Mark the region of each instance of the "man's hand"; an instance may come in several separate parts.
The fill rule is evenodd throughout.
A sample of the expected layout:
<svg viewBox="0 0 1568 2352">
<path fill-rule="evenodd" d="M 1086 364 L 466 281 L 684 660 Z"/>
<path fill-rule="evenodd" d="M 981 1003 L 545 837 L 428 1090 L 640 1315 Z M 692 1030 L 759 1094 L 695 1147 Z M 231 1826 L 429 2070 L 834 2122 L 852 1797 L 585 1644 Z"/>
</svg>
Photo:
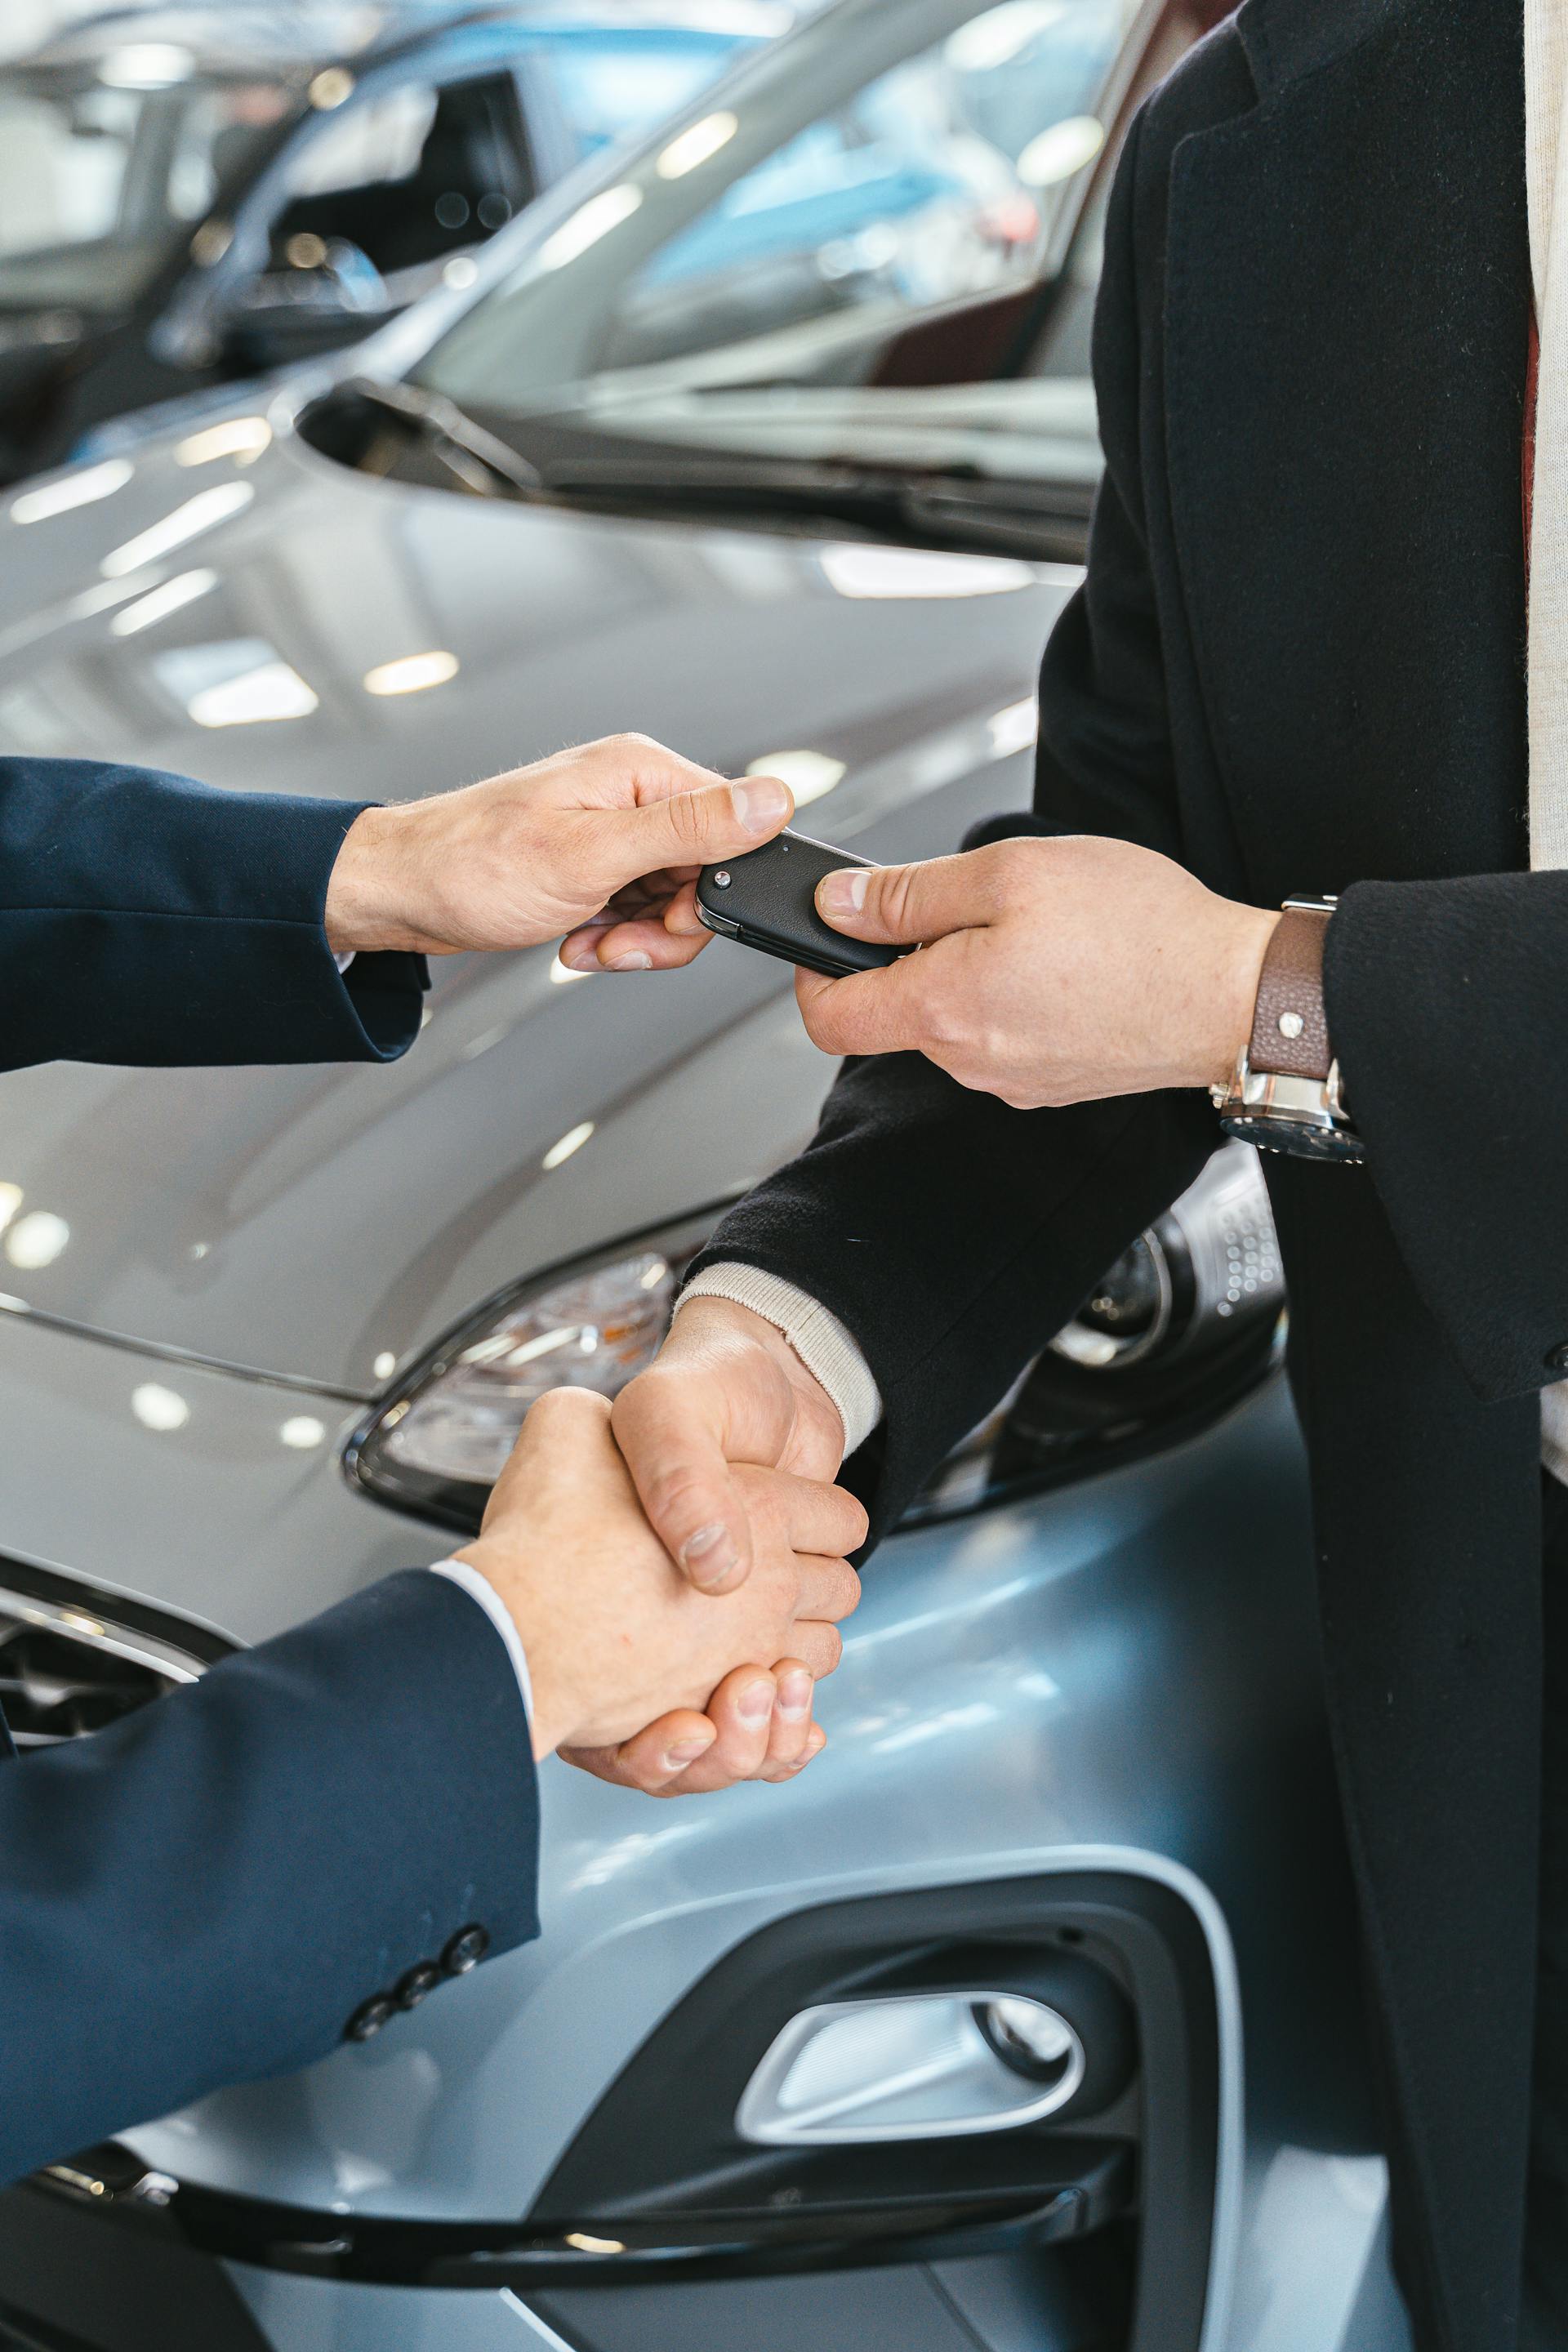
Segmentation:
<svg viewBox="0 0 1568 2352">
<path fill-rule="evenodd" d="M 568 948 L 575 969 L 599 968 L 596 939 L 630 920 L 630 934 L 604 961 L 610 970 L 671 968 L 691 961 L 709 935 L 664 931 L 661 914 L 704 864 L 752 850 L 782 830 L 794 810 L 785 784 L 763 776 L 731 784 L 641 736 L 625 734 L 430 800 L 364 811 L 348 831 L 331 878 L 324 914 L 328 943 L 335 953 L 397 950 L 439 954 L 477 950 L 518 950 L 576 932 Z"/>
<path fill-rule="evenodd" d="M 835 981 L 798 974 L 796 993 L 813 1042 L 836 1057 L 918 1050 L 962 1084 L 1025 1108 L 1226 1081 L 1250 1030 L 1262 959 L 1279 916 L 1215 896 L 1173 861 L 1142 847 L 1102 837 L 1020 838 L 927 864 L 835 873 L 819 885 L 816 905 L 825 921 L 858 940 L 921 948 L 889 968 Z"/>
<path fill-rule="evenodd" d="M 709 1595 L 732 1593 L 753 1571 L 761 1550 L 754 1508 L 756 1473 L 734 1465 L 755 1465 L 815 1482 L 833 1479 L 843 1459 L 844 1427 L 837 1409 L 779 1331 L 748 1308 L 705 1296 L 680 1306 L 659 1357 L 619 1394 L 613 1408 L 613 1430 L 651 1527 L 689 1579 Z"/>
<path fill-rule="evenodd" d="M 809 1703 L 799 1713 L 801 1669 L 808 1679 L 833 1672 L 842 1653 L 837 1626 L 858 1601 L 858 1580 L 842 1555 L 864 1540 L 866 1517 L 853 1498 L 823 1483 L 755 1467 L 736 1474 L 756 1553 L 746 1589 L 721 1601 L 693 1591 L 647 1526 L 611 1433 L 607 1401 L 586 1391 L 558 1390 L 538 1401 L 492 1496 L 479 1538 L 460 1554 L 493 1583 L 519 1627 L 533 1683 L 535 1753 L 567 1748 L 605 1769 L 599 1751 L 621 1750 L 614 1778 L 669 1785 L 742 1721 L 752 1738 L 749 1694 L 755 1692 L 762 1762 L 772 1741 L 780 1778 L 810 1745 Z M 776 1684 L 766 1661 L 779 1661 L 779 1693 L 792 1714 L 773 1730 Z M 636 1738 L 656 1723 L 663 1738 L 655 1758 Z M 716 1693 L 720 1722 L 702 1720 Z"/>
</svg>

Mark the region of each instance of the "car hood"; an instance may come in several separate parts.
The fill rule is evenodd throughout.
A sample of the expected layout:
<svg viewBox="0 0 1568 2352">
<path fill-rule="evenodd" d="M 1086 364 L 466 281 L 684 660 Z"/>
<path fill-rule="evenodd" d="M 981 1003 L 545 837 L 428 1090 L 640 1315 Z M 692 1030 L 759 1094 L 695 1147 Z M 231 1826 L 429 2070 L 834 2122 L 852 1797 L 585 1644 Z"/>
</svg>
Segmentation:
<svg viewBox="0 0 1568 2352">
<path fill-rule="evenodd" d="M 263 419 L 221 420 L 33 489 L 0 530 L 0 752 L 103 757 L 193 773 L 222 788 L 395 800 L 450 786 L 620 728 L 645 730 L 726 772 L 802 751 L 845 771 L 805 827 L 884 858 L 951 848 L 974 816 L 1026 800 L 1037 650 L 1075 575 L 1051 567 L 670 524 L 631 524 L 400 487 L 344 471 L 299 441 L 284 402 Z M 425 1036 L 398 1066 L 145 1073 L 62 1064 L 0 1077 L 0 1285 L 20 1307 L 104 1333 L 363 1396 L 496 1288 L 607 1241 L 733 1195 L 804 1136 L 830 1073 L 799 1034 L 782 968 L 722 944 L 675 980 L 562 982 L 549 950 L 438 966 Z M 364 680 L 404 656 L 437 651 L 457 667 L 426 691 L 377 695 Z M 591 1121 L 594 1138 L 564 1165 L 546 1166 L 559 1139 Z"/>
</svg>

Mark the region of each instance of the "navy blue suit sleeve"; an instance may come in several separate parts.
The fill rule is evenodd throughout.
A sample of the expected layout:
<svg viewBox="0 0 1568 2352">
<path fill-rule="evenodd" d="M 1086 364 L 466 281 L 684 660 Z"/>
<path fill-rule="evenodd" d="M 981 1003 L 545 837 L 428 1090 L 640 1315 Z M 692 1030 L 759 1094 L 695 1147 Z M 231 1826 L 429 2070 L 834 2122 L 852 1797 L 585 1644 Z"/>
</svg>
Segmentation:
<svg viewBox="0 0 1568 2352">
<path fill-rule="evenodd" d="M 396 953 L 361 957 L 340 977 L 322 929 L 327 884 L 345 833 L 365 803 L 223 791 L 152 771 L 76 761 L 0 757 L 0 1069 L 64 1059 L 150 1066 L 391 1059 L 418 1034 L 424 960 Z"/>
<path fill-rule="evenodd" d="M 333 2050 L 353 2011 L 471 1925 L 485 1928 L 493 1954 L 536 1936 L 537 1785 L 528 1724 L 507 1649 L 475 1601 L 448 1581 L 422 1570 L 394 1577 L 282 1638 L 239 1655 L 105 1732 L 0 1766 L 0 2182 L 231 2084 L 298 2068 Z"/>
</svg>

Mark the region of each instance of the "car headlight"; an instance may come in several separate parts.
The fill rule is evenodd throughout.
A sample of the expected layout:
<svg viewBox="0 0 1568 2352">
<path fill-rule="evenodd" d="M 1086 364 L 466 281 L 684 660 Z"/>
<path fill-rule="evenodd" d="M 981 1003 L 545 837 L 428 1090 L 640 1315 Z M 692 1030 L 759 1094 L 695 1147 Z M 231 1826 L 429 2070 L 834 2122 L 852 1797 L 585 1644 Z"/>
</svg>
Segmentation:
<svg viewBox="0 0 1568 2352">
<path fill-rule="evenodd" d="M 352 1475 L 382 1499 L 468 1533 L 478 1528 L 488 1497 L 531 1407 L 547 1390 L 585 1386 L 611 1398 L 653 1360 L 668 1328 L 682 1276 L 712 1228 L 716 1211 L 624 1244 L 501 1295 L 441 1343 L 382 1403 L 353 1439 L 345 1460 Z"/>
<path fill-rule="evenodd" d="M 1285 1298 L 1267 1193 L 1252 1149 L 1237 1143 L 1218 1150 L 1195 1186 L 1115 1264 L 1079 1310 L 992 1413 L 942 1465 L 908 1514 L 918 1524 L 970 1511 L 1026 1488 L 1058 1483 L 1187 1435 L 1235 1402 L 1271 1365 Z M 351 1475 L 379 1499 L 468 1533 L 474 1530 L 531 1404 L 554 1386 L 582 1386 L 612 1397 L 653 1359 L 667 1332 L 684 1271 L 704 1244 L 718 1213 L 707 1213 L 553 1271 L 490 1301 L 411 1372 L 358 1430 L 344 1458 Z"/>
</svg>

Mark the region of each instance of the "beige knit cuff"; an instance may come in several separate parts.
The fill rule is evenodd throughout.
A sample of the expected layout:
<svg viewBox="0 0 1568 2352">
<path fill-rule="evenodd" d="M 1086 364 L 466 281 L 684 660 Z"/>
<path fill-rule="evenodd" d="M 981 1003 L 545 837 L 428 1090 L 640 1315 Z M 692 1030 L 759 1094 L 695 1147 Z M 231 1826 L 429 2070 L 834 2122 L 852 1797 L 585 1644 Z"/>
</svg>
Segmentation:
<svg viewBox="0 0 1568 2352">
<path fill-rule="evenodd" d="M 679 1304 L 698 1297 L 717 1297 L 749 1308 L 777 1328 L 838 1410 L 844 1426 L 846 1456 L 856 1452 L 882 1420 L 883 1407 L 878 1385 L 857 1343 L 837 1316 L 797 1286 L 773 1273 L 738 1263 L 721 1263 L 700 1273 L 683 1292 Z"/>
</svg>

